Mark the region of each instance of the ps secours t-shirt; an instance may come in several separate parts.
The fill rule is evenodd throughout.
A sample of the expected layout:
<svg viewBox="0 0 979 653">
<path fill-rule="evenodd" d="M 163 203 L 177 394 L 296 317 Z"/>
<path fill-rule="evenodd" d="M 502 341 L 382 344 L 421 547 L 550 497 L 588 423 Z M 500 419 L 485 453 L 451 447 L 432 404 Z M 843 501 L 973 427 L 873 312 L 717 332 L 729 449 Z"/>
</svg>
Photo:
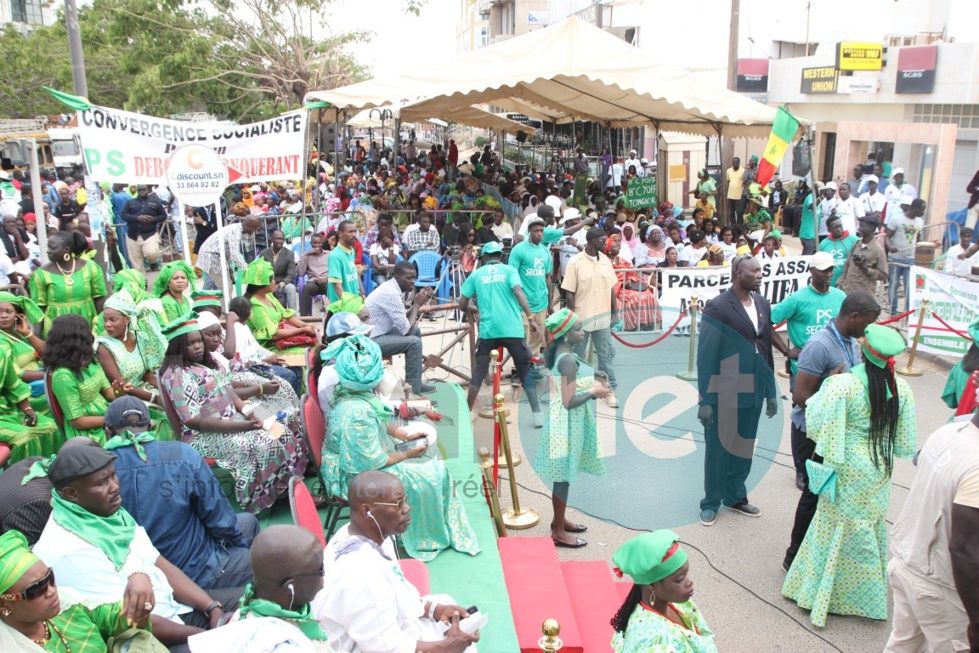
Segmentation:
<svg viewBox="0 0 979 653">
<path fill-rule="evenodd" d="M 476 297 L 479 310 L 479 338 L 484 339 L 507 338 L 524 338 L 522 311 L 512 289 L 522 285 L 520 276 L 515 268 L 500 262 L 486 263 L 473 271 L 463 284 L 461 293 L 468 298 Z"/>
<path fill-rule="evenodd" d="M 340 281 L 344 293 L 360 294 L 358 275 L 354 259 L 355 253 L 352 249 L 348 250 L 339 244 L 330 254 L 328 261 L 328 283 L 327 294 L 330 304 L 339 300 L 334 290 L 333 283 Z"/>
<path fill-rule="evenodd" d="M 548 304 L 547 276 L 553 269 L 553 258 L 548 247 L 542 243 L 537 245 L 532 244 L 529 240 L 525 240 L 514 247 L 510 253 L 509 264 L 518 271 L 521 281 L 521 285 L 528 301 L 531 311 L 535 313 L 545 310 Z"/>
</svg>

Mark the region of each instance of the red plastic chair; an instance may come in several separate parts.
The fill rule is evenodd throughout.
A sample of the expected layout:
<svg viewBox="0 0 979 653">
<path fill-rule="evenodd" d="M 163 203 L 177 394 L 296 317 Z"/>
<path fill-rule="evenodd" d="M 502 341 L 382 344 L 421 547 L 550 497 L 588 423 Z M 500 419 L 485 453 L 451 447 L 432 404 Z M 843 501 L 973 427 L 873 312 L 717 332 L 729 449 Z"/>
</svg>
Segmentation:
<svg viewBox="0 0 979 653">
<path fill-rule="evenodd" d="M 313 532 L 320 541 L 322 546 L 326 546 L 326 538 L 323 528 L 319 520 L 319 515 L 311 494 L 301 478 L 295 476 L 290 479 L 289 486 L 289 495 L 292 518 L 295 525 L 303 527 Z"/>
<path fill-rule="evenodd" d="M 407 558 L 399 560 L 401 570 L 406 579 L 417 589 L 422 596 L 427 596 L 430 592 L 430 585 L 428 568 L 424 562 L 414 559 Z"/>
<path fill-rule="evenodd" d="M 301 399 L 301 425 L 310 457 L 310 461 L 319 474 L 322 459 L 322 449 L 325 439 L 325 420 L 319 405 L 307 392 Z M 326 512 L 324 526 L 327 540 L 336 532 L 340 519 L 344 517 L 343 513 L 344 509 L 349 509 L 348 502 L 338 497 L 330 496 L 324 489 L 323 495 L 326 500 L 325 506 Z M 346 518 L 350 517 L 348 512 Z"/>
<path fill-rule="evenodd" d="M 314 374 L 314 366 L 316 354 L 314 353 L 315 349 L 309 349 L 306 354 L 307 370 L 306 387 L 308 393 L 317 404 L 319 403 L 318 394 L 318 380 Z"/>
<path fill-rule="evenodd" d="M 0 443 L 0 467 L 5 467 L 10 457 L 11 453 L 11 449 L 8 444 L 4 443 Z"/>
</svg>

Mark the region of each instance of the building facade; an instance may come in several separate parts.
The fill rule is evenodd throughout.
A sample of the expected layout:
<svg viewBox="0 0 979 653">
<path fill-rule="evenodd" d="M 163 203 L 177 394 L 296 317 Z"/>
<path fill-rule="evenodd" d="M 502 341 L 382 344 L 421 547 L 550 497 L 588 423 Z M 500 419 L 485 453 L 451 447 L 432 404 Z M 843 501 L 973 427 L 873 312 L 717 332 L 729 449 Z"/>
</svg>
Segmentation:
<svg viewBox="0 0 979 653">
<path fill-rule="evenodd" d="M 23 31 L 30 31 L 35 25 L 51 25 L 55 19 L 55 12 L 52 5 L 44 0 L 0 0 L 0 25 L 11 23 Z"/>
</svg>

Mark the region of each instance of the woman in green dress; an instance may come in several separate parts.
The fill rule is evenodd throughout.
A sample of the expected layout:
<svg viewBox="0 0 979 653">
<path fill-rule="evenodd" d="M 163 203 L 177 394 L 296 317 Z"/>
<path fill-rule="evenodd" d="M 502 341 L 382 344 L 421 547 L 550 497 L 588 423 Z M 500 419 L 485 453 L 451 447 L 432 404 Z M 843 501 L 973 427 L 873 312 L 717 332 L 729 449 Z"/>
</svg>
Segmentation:
<svg viewBox="0 0 979 653">
<path fill-rule="evenodd" d="M 955 363 L 950 371 L 941 397 L 947 406 L 953 410 L 957 408 L 968 383 L 969 377 L 979 369 L 979 345 L 975 344 L 979 341 L 979 319 L 968 326 L 968 335 L 973 341 L 963 358 Z"/>
<path fill-rule="evenodd" d="M 103 421 L 109 402 L 115 399 L 117 393 L 124 394 L 131 390 L 130 384 L 112 385 L 96 359 L 91 326 L 81 315 L 68 314 L 58 317 L 53 323 L 46 342 L 44 357 L 45 366 L 52 370 L 52 391 L 64 415 L 64 430 L 66 438 L 82 436 L 89 437 L 100 444 L 105 444 Z"/>
<path fill-rule="evenodd" d="M 298 336 L 316 337 L 316 330 L 314 326 L 305 323 L 294 310 L 284 308 L 275 296 L 274 270 L 266 259 L 259 257 L 254 260 L 243 273 L 241 280 L 243 284 L 247 284 L 245 295 L 250 301 L 252 309 L 248 324 L 258 342 L 263 346 L 271 348 L 276 340 Z M 281 350 L 283 354 L 302 353 L 306 350 L 300 346 Z"/>
<path fill-rule="evenodd" d="M 29 297 L 17 296 L 7 292 L 0 292 L 0 352 L 11 357 L 16 375 L 31 388 L 31 405 L 37 413 L 48 414 L 48 406 L 43 390 L 43 367 L 41 359 L 44 353 L 45 343 L 34 331 L 33 326 L 44 320 L 44 314 L 40 309 Z"/>
<path fill-rule="evenodd" d="M 332 342 L 325 351 L 326 360 L 335 359 L 334 369 L 340 379 L 333 398 L 327 435 L 323 448 L 320 472 L 329 495 L 346 499 L 349 480 L 363 471 L 381 469 L 398 477 L 404 486 L 407 500 L 412 510 L 412 521 L 401 540 L 410 557 L 429 562 L 447 547 L 473 556 L 481 550 L 444 462 L 433 455 L 426 455 L 428 449 L 423 442 L 402 452 L 394 448 L 397 443 L 422 438 L 408 434 L 404 428 L 399 436 L 389 436 L 387 426 L 394 416 L 393 409 L 373 392 L 382 379 L 384 373 L 379 346 L 365 336 L 355 335 Z"/>
<path fill-rule="evenodd" d="M 604 476 L 605 470 L 601 444 L 598 438 L 596 414 L 593 401 L 608 395 L 611 391 L 603 382 L 596 383 L 594 368 L 574 354 L 574 346 L 582 341 L 585 335 L 578 315 L 564 307 L 547 318 L 545 326 L 553 340 L 545 351 L 545 361 L 558 385 L 559 398 L 553 397 L 546 417 L 533 468 L 540 479 L 553 484 L 552 503 L 554 514 L 551 524 L 551 536 L 557 546 L 572 548 L 584 547 L 588 542 L 574 534 L 584 532 L 586 527 L 566 520 L 565 516 L 570 484 L 581 471 L 597 476 Z"/>
<path fill-rule="evenodd" d="M 245 402 L 236 395 L 227 377 L 217 371 L 206 350 L 195 313 L 191 312 L 168 325 L 164 330 L 169 342 L 161 376 L 161 385 L 169 395 L 182 423 L 182 439 L 203 456 L 215 459 L 221 468 L 228 470 L 234 480 L 237 501 L 242 510 L 257 513 L 270 507 L 279 497 L 287 494 L 289 481 L 294 476 L 302 478 L 308 461 L 300 443 L 288 434 L 277 438 L 264 428 L 262 420 L 243 415 Z"/>
<path fill-rule="evenodd" d="M 14 365 L 12 352 L 8 349 L 0 348 L 0 440 L 11 447 L 10 462 L 13 463 L 32 456 L 50 456 L 56 453 L 63 441 L 62 437 L 54 421 L 47 415 L 39 414 L 31 404 L 31 388 L 21 380 Z"/>
<path fill-rule="evenodd" d="M 191 285 L 191 280 L 196 278 L 193 268 L 183 260 L 169 262 L 163 266 L 154 284 L 153 296 L 161 299 L 167 324 L 168 323 L 191 311 L 191 304 L 185 292 Z"/>
<path fill-rule="evenodd" d="M 116 387 L 129 386 L 128 394 L 145 402 L 155 423 L 154 432 L 157 440 L 173 440 L 173 430 L 163 408 L 156 371 L 162 366 L 167 344 L 156 318 L 151 310 L 137 306 L 128 290 L 123 289 L 112 295 L 107 301 L 103 310 L 105 334 L 94 339 L 97 359 L 110 383 Z"/>
<path fill-rule="evenodd" d="M 679 545 L 679 536 L 670 530 L 659 530 L 634 537 L 622 545 L 613 556 L 616 576 L 629 575 L 635 584 L 611 622 L 614 632 L 611 644 L 614 653 L 717 653 L 713 633 L 692 599 L 694 593 L 687 554 Z"/>
<path fill-rule="evenodd" d="M 852 368 L 849 373 L 827 377 L 818 391 L 806 404 L 806 421 L 809 426 L 808 437 L 816 442 L 816 456 L 807 463 L 811 489 L 819 495 L 816 513 L 783 584 L 782 594 L 809 611 L 812 624 L 824 628 L 827 613 L 861 616 L 881 620 L 887 620 L 887 514 L 894 457 L 910 459 L 916 451 L 915 422 L 915 402 L 909 384 L 894 375 L 895 357 L 905 349 L 904 337 L 892 328 L 872 324 L 866 328 L 863 350 L 865 362 Z"/>
<path fill-rule="evenodd" d="M 145 276 L 139 271 L 131 268 L 127 268 L 116 273 L 112 277 L 113 294 L 123 290 L 127 290 L 135 303 L 141 309 L 147 309 L 151 311 L 161 328 L 168 322 L 166 318 L 161 300 L 150 295 L 147 291 L 147 284 Z M 105 333 L 103 317 L 101 313 L 96 319 L 95 335 L 101 335 Z"/>
<path fill-rule="evenodd" d="M 31 296 L 44 313 L 41 337 L 46 337 L 54 320 L 61 315 L 74 314 L 82 316 L 88 323 L 90 331 L 106 299 L 107 291 L 103 272 L 97 264 L 80 256 L 87 248 L 86 239 L 78 232 L 57 232 L 48 239 L 48 262 L 33 273 L 30 282 Z"/>
<path fill-rule="evenodd" d="M 148 630 L 152 603 L 137 603 L 133 600 L 89 607 L 79 602 L 80 597 L 66 591 L 59 591 L 50 568 L 29 550 L 25 536 L 13 529 L 0 536 L 0 650 L 4 653 L 108 653 L 107 640 L 134 627 Z M 126 589 L 127 596 L 152 596 L 152 588 L 144 574 L 133 573 Z"/>
</svg>

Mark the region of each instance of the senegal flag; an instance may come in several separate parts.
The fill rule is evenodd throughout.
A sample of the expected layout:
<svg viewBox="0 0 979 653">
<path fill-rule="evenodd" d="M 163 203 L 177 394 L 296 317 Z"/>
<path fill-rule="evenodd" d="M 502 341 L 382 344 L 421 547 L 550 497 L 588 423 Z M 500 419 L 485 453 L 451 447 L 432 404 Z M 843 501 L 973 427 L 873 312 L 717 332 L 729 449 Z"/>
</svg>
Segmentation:
<svg viewBox="0 0 979 653">
<path fill-rule="evenodd" d="M 800 125 L 800 121 L 782 107 L 778 107 L 778 111 L 772 129 L 763 157 L 758 167 L 756 181 L 762 188 L 769 183 L 779 165 L 790 143 L 794 138 Z"/>
</svg>

